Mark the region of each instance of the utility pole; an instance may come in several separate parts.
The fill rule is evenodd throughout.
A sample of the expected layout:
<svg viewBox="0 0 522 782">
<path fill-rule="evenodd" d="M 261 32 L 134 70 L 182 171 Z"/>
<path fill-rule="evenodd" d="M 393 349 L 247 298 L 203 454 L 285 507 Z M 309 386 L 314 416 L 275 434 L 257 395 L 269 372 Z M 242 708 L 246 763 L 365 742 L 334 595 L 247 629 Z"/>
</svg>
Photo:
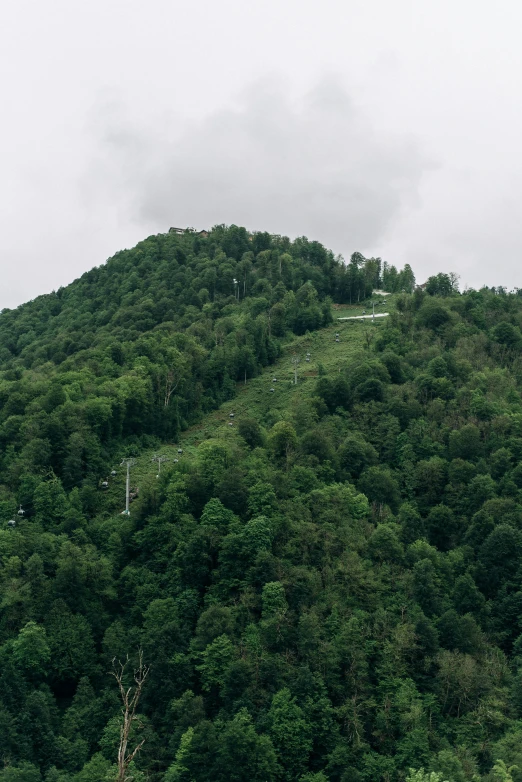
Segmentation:
<svg viewBox="0 0 522 782">
<path fill-rule="evenodd" d="M 126 504 L 125 511 L 122 512 L 122 515 L 130 516 L 129 506 L 130 498 L 130 468 L 135 465 L 136 461 L 132 458 L 129 459 L 125 459 L 121 462 L 121 466 L 126 465 Z"/>
<path fill-rule="evenodd" d="M 292 362 L 294 366 L 294 384 L 297 385 L 297 375 L 298 365 L 300 361 L 299 357 L 295 355 L 292 358 Z"/>
<path fill-rule="evenodd" d="M 156 477 L 159 478 L 161 469 L 161 464 L 169 459 L 169 457 L 162 455 L 155 454 L 153 458 L 152 459 L 153 462 L 157 462 L 158 464 L 158 473 Z"/>
</svg>

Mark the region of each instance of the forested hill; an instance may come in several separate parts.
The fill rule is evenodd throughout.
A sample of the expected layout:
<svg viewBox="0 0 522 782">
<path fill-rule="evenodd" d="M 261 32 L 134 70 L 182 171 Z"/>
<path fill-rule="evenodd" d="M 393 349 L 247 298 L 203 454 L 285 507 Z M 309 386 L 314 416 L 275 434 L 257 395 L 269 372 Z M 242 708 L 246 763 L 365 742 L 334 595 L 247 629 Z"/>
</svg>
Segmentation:
<svg viewBox="0 0 522 782">
<path fill-rule="evenodd" d="M 522 782 L 522 298 L 501 289 L 458 292 L 455 277 L 441 273 L 416 290 L 411 269 L 399 270 L 355 253 L 346 266 L 318 243 L 218 227 L 204 234 L 153 236 L 62 289 L 0 316 L 0 782 L 309 782 Z M 148 672 L 127 751 L 144 742 L 129 768 L 118 770 L 122 705 L 111 661 L 130 659 L 126 677 L 137 664 L 140 649 Z M 131 516 L 122 515 L 126 479 L 120 462 L 133 456 Z M 336 320 L 369 311 L 370 300 L 390 315 L 374 322 Z M 382 287 L 394 295 L 369 296 Z"/>
<path fill-rule="evenodd" d="M 286 333 L 303 334 L 332 322 L 330 302 L 363 301 L 380 282 L 380 259 L 365 259 L 357 252 L 347 267 L 317 242 L 300 239 L 293 241 L 264 233 L 248 234 L 244 228 L 218 226 L 205 237 L 192 232 L 152 236 L 132 250 L 118 253 L 104 265 L 94 269 L 69 286 L 0 315 L 0 443 L 4 450 L 4 479 L 19 501 L 28 505 L 40 474 L 50 469 L 70 487 L 79 486 L 83 479 L 97 480 L 108 467 L 115 447 L 134 436 L 137 446 L 147 442 L 147 435 L 171 440 L 203 414 L 235 394 L 236 381 L 251 378 L 280 355 L 280 341 Z M 415 281 L 411 272 L 384 268 L 392 283 L 411 289 Z"/>
<path fill-rule="evenodd" d="M 0 315 L 0 359 L 4 380 L 0 399 L 5 417 L 23 415 L 29 402 L 40 415 L 50 414 L 68 398 L 67 413 L 76 415 L 104 441 L 121 436 L 150 433 L 171 437 L 199 414 L 233 395 L 236 380 L 251 377 L 278 355 L 278 340 L 288 329 L 299 335 L 331 322 L 330 301 L 362 301 L 379 281 L 379 261 L 355 254 L 348 268 L 318 243 L 300 239 L 295 242 L 261 233 L 249 234 L 244 229 L 217 227 L 206 237 L 193 233 L 154 236 L 87 273 L 70 286 Z M 51 467 L 61 471 L 68 447 L 56 431 L 48 438 L 44 426 L 39 439 L 52 441 Z M 7 441 L 12 442 L 18 418 L 13 419 Z M 94 466 L 88 443 L 84 443 L 87 456 L 83 461 Z M 414 281 L 411 274 L 399 282 L 411 288 Z M 34 455 L 40 468 L 45 455 Z"/>
</svg>

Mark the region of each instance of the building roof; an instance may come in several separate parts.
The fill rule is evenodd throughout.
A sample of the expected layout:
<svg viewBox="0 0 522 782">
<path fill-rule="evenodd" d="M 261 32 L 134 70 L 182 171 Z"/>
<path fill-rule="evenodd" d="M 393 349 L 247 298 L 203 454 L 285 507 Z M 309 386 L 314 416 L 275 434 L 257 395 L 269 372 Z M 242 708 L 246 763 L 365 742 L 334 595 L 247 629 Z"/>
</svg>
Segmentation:
<svg viewBox="0 0 522 782">
<path fill-rule="evenodd" d="M 169 233 L 181 234 L 188 233 L 196 233 L 194 228 L 169 227 Z M 209 232 L 205 228 L 197 232 L 198 235 L 205 235 L 207 236 Z"/>
</svg>

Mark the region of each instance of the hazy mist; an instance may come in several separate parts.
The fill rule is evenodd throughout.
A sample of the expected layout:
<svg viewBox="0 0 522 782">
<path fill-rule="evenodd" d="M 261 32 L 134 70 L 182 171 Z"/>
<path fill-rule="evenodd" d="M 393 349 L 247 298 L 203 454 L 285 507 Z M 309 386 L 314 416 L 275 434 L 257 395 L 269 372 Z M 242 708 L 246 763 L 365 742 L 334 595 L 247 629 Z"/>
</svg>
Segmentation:
<svg viewBox="0 0 522 782">
<path fill-rule="evenodd" d="M 324 242 L 338 252 L 350 253 L 354 247 L 369 248 L 381 239 L 400 214 L 419 205 L 419 185 L 423 172 L 433 167 L 413 137 L 403 134 L 381 132 L 358 108 L 336 78 L 323 78 L 308 92 L 292 101 L 275 78 L 249 85 L 236 100 L 234 107 L 221 109 L 186 125 L 178 125 L 174 119 L 146 127 L 128 117 L 123 106 L 110 106 L 100 110 L 95 122 L 100 158 L 88 178 L 88 187 L 95 200 L 110 188 L 116 201 L 127 201 L 129 214 L 136 222 L 162 230 L 170 224 L 207 228 L 217 223 L 237 223 L 253 229 L 292 235 L 305 235 Z"/>
<path fill-rule="evenodd" d="M 487 2 L 441 0 L 438 4 L 377 0 L 334 2 L 203 0 L 187 3 L 164 0 L 93 0 L 88 4 L 59 0 L 5 2 L 0 17 L 1 98 L 4 110 L 0 136 L 0 260 L 2 267 L 0 306 L 13 306 L 66 283 L 118 250 L 172 225 L 207 227 L 220 222 L 243 224 L 252 229 L 318 239 L 345 256 L 357 249 L 400 265 L 410 262 L 420 280 L 438 270 L 457 271 L 463 284 L 520 286 L 521 231 L 518 216 L 522 174 L 520 155 L 522 54 L 518 39 L 522 20 L 522 5 L 506 0 L 498 12 Z"/>
</svg>

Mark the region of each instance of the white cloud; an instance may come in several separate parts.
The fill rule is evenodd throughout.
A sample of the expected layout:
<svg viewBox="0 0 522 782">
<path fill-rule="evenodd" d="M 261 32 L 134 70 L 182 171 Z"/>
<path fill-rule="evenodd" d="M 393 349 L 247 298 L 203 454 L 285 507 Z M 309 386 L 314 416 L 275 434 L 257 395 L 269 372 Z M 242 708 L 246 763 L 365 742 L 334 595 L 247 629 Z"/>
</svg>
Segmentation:
<svg viewBox="0 0 522 782">
<path fill-rule="evenodd" d="M 151 121 L 145 126 L 115 104 L 99 110 L 94 125 L 100 141 L 100 159 L 88 178 L 89 190 L 106 189 L 108 181 L 117 199 L 130 200 L 134 220 L 164 230 L 171 224 L 207 227 L 220 222 L 245 225 L 252 230 L 267 230 L 292 236 L 303 235 L 322 241 L 337 251 L 348 253 L 358 248 L 363 251 L 379 241 L 402 212 L 418 205 L 418 192 L 423 173 L 434 166 L 411 135 L 383 132 L 366 116 L 335 77 L 323 78 L 313 89 L 295 100 L 281 78 L 255 82 L 242 92 L 233 107 L 217 110 L 198 120 L 176 126 L 176 118 Z"/>
</svg>

